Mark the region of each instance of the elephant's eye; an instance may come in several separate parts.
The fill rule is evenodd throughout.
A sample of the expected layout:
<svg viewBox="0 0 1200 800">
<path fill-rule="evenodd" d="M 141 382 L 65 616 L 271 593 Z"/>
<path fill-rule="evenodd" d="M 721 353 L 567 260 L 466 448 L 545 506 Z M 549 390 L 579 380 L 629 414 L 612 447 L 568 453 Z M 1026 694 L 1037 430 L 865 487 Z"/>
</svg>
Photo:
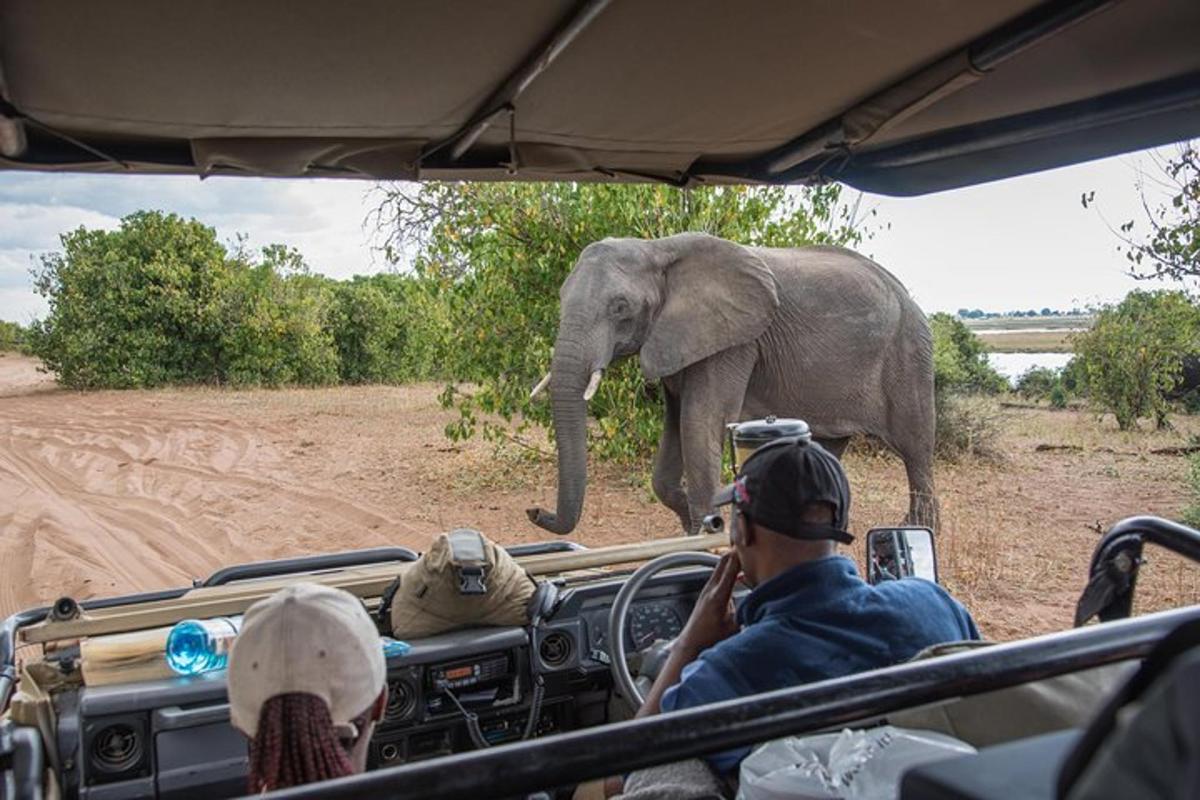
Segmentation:
<svg viewBox="0 0 1200 800">
<path fill-rule="evenodd" d="M 628 316 L 630 312 L 630 305 L 627 299 L 623 297 L 613 297 L 609 303 L 609 312 L 610 316 L 619 318 Z"/>
</svg>

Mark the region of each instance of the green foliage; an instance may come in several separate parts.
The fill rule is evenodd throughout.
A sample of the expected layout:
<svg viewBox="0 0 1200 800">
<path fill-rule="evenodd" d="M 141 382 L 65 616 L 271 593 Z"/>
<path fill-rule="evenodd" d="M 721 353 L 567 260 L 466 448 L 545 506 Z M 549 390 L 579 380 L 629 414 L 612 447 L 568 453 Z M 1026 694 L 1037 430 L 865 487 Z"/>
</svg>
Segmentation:
<svg viewBox="0 0 1200 800">
<path fill-rule="evenodd" d="M 1073 356 L 1063 368 L 1060 373 L 1061 385 L 1068 396 L 1084 397 L 1088 394 L 1087 377 L 1087 368 L 1083 361 L 1077 356 Z"/>
<path fill-rule="evenodd" d="M 530 389 L 547 370 L 557 329 L 560 287 L 584 246 L 609 236 L 658 237 L 686 231 L 701 231 L 751 245 L 856 244 L 862 237 L 853 209 L 842 206 L 840 188 L 834 185 L 796 191 L 777 188 L 718 187 L 683 191 L 658 185 L 527 184 L 431 184 L 388 191 L 377 212 L 377 223 L 388 235 L 384 249 L 394 259 L 403 248 L 414 253 L 423 310 L 408 335 L 408 346 L 437 360 L 447 378 L 472 384 L 471 390 L 447 387 L 442 402 L 458 409 L 459 419 L 446 430 L 453 439 L 480 433 L 494 439 L 518 436 L 527 424 L 550 427 L 548 403 L 528 400 Z M 645 382 L 634 358 L 612 364 L 591 403 L 591 451 L 603 458 L 637 462 L 653 451 L 661 428 L 662 402 L 658 385 Z M 483 425 L 482 414 L 499 415 L 505 425 Z"/>
<path fill-rule="evenodd" d="M 34 288 L 49 300 L 50 316 L 31 327 L 30 349 L 54 371 L 62 384 L 75 388 L 135 388 L 178 382 L 206 382 L 218 379 L 220 372 L 220 340 L 225 327 L 221 299 L 235 275 L 213 230 L 196 222 L 154 212 L 139 212 L 126 217 L 117 231 L 78 229 L 60 237 L 63 251 L 43 257 Z"/>
<path fill-rule="evenodd" d="M 1024 372 L 1018 379 L 1015 387 L 1018 394 L 1025 398 L 1034 400 L 1047 399 L 1055 388 L 1061 389 L 1061 379 L 1059 370 L 1043 367 L 1032 367 Z"/>
<path fill-rule="evenodd" d="M 1178 383 L 1183 357 L 1200 350 L 1200 311 L 1181 291 L 1133 291 L 1121 303 L 1100 309 L 1091 328 L 1075 337 L 1074 348 L 1081 366 L 1085 370 L 1090 397 L 1100 408 L 1114 414 L 1121 430 L 1136 429 L 1138 417 L 1152 417 L 1158 427 L 1165 426 L 1169 407 L 1166 395 Z"/>
<path fill-rule="evenodd" d="M 1118 235 L 1123 243 L 1122 249 L 1132 266 L 1134 276 L 1140 278 L 1167 278 L 1187 283 L 1200 277 L 1200 141 L 1181 143 L 1172 157 L 1163 159 L 1154 156 L 1158 174 L 1150 179 L 1154 186 L 1167 190 L 1166 202 L 1154 203 L 1147 198 L 1145 187 L 1147 179 L 1139 176 L 1139 187 L 1149 229 L 1148 234 L 1141 236 L 1133 220 L 1120 224 Z M 1084 195 L 1084 206 L 1094 199 L 1094 194 Z"/>
<path fill-rule="evenodd" d="M 1192 498 L 1191 502 L 1182 512 L 1181 519 L 1183 523 L 1195 528 L 1200 528 L 1200 453 L 1193 453 L 1188 457 L 1189 467 L 1187 482 Z"/>
<path fill-rule="evenodd" d="M 1057 409 L 1066 409 L 1068 402 L 1068 394 L 1060 381 L 1051 388 L 1048 398 L 1051 406 Z"/>
<path fill-rule="evenodd" d="M 325 280 L 309 274 L 298 252 L 278 245 L 268 246 L 257 264 L 240 251 L 231 255 L 208 226 L 173 215 L 144 211 L 125 217 L 116 231 L 78 229 L 60 236 L 62 251 L 44 257 L 35 276 L 35 289 L 49 301 L 50 314 L 30 328 L 28 349 L 56 373 L 61 384 L 74 388 L 139 388 L 181 383 L 223 383 L 265 385 L 333 383 L 338 377 L 337 351 L 327 322 L 333 304 Z"/>
<path fill-rule="evenodd" d="M 0 353 L 8 351 L 22 352 L 26 350 L 27 330 L 17 323 L 0 320 Z"/>
<path fill-rule="evenodd" d="M 993 394 L 1001 392 L 1008 388 L 1007 381 L 988 363 L 986 345 L 960 319 L 945 313 L 936 313 L 928 316 L 933 338 L 933 351 L 935 386 L 938 393 L 976 393 Z"/>
</svg>

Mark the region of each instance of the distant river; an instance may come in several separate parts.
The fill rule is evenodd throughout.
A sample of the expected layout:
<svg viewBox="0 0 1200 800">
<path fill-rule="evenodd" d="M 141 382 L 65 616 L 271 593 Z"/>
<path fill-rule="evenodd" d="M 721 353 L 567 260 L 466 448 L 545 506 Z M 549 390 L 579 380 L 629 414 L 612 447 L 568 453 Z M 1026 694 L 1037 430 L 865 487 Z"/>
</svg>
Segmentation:
<svg viewBox="0 0 1200 800">
<path fill-rule="evenodd" d="M 1002 353 L 992 352 L 987 354 L 988 360 L 992 366 L 1012 383 L 1025 372 L 1035 366 L 1057 369 L 1066 366 L 1073 354 L 1056 352 L 1046 353 Z"/>
</svg>

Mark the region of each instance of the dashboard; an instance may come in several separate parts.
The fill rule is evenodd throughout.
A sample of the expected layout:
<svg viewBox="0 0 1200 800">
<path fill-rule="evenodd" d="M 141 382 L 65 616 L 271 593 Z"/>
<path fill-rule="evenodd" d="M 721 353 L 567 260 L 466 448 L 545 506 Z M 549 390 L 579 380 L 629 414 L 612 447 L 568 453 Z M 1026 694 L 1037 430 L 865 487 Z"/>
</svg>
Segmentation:
<svg viewBox="0 0 1200 800">
<path fill-rule="evenodd" d="M 625 575 L 608 575 L 556 580 L 560 591 L 556 606 L 539 627 L 494 627 L 463 630 L 410 642 L 409 652 L 388 657 L 389 704 L 371 742 L 367 768 L 390 766 L 532 737 L 604 724 L 626 714 L 621 704 L 614 704 L 608 642 L 609 612 Z M 223 673 L 129 684 L 75 689 L 58 694 L 58 748 L 62 758 L 63 797 L 93 799 L 219 797 L 240 796 L 246 787 L 247 751 L 245 738 L 230 725 Z M 705 568 L 663 572 L 646 585 L 631 608 L 625 636 L 628 653 L 678 636 L 709 573 Z M 478 717 L 475 729 L 466 722 L 465 711 Z"/>
</svg>

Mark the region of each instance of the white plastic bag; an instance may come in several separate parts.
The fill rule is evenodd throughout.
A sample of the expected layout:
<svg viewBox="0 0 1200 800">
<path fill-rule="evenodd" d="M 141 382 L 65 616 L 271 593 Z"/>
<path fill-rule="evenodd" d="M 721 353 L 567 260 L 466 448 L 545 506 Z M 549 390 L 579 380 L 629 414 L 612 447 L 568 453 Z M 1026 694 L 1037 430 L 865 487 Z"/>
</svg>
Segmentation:
<svg viewBox="0 0 1200 800">
<path fill-rule="evenodd" d="M 910 767 L 976 751 L 973 747 L 952 737 L 932 732 L 882 726 L 865 730 L 780 739 L 762 745 L 743 761 L 740 768 L 739 800 L 892 800 L 898 796 L 900 779 Z"/>
</svg>

